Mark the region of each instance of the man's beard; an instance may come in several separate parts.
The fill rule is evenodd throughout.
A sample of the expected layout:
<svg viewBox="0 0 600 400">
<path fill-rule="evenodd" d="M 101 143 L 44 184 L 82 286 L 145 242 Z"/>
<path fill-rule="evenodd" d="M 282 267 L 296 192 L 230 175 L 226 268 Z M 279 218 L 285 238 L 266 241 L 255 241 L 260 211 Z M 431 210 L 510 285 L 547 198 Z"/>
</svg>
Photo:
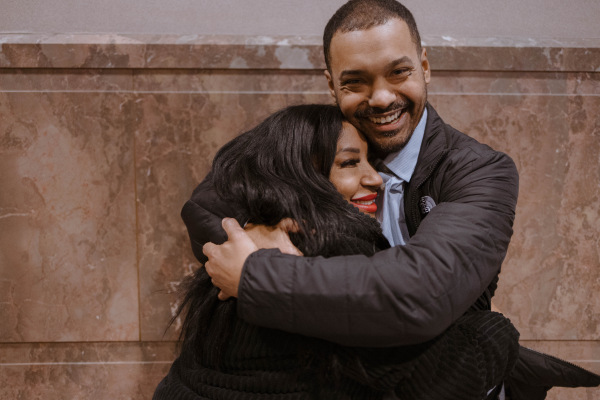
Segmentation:
<svg viewBox="0 0 600 400">
<path fill-rule="evenodd" d="M 413 122 L 413 113 L 415 105 L 413 102 L 406 100 L 400 100 L 393 103 L 384 109 L 378 108 L 372 108 L 367 106 L 357 110 L 354 115 L 358 121 L 368 120 L 368 118 L 374 115 L 379 115 L 396 111 L 402 110 L 402 113 L 408 113 L 410 118 L 410 123 L 416 125 L 410 127 L 410 132 L 406 132 L 407 136 L 404 138 L 398 136 L 402 134 L 401 129 L 398 129 L 390 131 L 378 132 L 377 136 L 385 138 L 393 138 L 397 137 L 401 141 L 399 142 L 392 140 L 382 143 L 374 138 L 370 138 L 368 134 L 366 135 L 369 141 L 370 150 L 383 159 L 388 154 L 396 152 L 402 149 L 408 142 L 418 122 Z"/>
</svg>

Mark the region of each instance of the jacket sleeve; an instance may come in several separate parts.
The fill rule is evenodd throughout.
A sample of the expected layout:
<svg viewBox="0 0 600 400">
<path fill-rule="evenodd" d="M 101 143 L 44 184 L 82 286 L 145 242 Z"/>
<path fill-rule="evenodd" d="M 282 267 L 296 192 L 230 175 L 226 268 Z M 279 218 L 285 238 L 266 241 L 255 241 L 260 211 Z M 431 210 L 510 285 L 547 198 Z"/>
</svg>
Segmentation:
<svg viewBox="0 0 600 400">
<path fill-rule="evenodd" d="M 191 197 L 184 205 L 181 212 L 181 216 L 187 228 L 193 252 L 196 258 L 202 263 L 206 262 L 206 258 L 202 251 L 204 244 L 210 242 L 221 244 L 227 240 L 227 236 L 221 225 L 222 219 L 226 217 L 236 218 L 241 225 L 245 223 L 243 215 L 230 204 L 221 199 L 215 191 L 210 174 L 196 188 Z"/>
<path fill-rule="evenodd" d="M 282 254 L 276 250 L 261 250 L 252 254 L 245 262 L 239 289 L 238 312 L 240 317 L 253 324 L 316 337 L 351 346 L 388 347 L 420 343 L 439 335 L 464 313 L 476 300 L 499 272 L 511 237 L 518 190 L 518 175 L 513 162 L 507 155 L 491 151 L 484 156 L 458 154 L 444 163 L 440 185 L 450 188 L 439 197 L 444 201 L 431 210 L 407 245 L 394 247 L 380 252 L 371 257 L 359 255 L 324 258 L 296 257 Z"/>
<path fill-rule="evenodd" d="M 391 348 L 358 348 L 341 347 L 340 361 L 343 366 L 342 373 L 352 378 L 381 391 L 395 390 L 397 398 L 458 399 L 484 399 L 489 390 L 502 383 L 514 366 L 519 353 L 518 332 L 509 320 L 501 314 L 489 311 L 466 312 L 441 335 L 434 340 L 423 344 Z M 354 351 L 360 356 L 359 363 L 353 362 Z M 426 382 L 436 382 L 433 386 Z"/>
</svg>

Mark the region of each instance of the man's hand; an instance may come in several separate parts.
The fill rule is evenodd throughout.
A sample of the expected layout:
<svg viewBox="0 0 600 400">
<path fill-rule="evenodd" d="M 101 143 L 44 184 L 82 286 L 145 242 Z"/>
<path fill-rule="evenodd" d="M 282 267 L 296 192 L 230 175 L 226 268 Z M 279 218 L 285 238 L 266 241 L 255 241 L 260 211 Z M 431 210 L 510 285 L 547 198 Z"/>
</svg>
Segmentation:
<svg viewBox="0 0 600 400">
<path fill-rule="evenodd" d="M 298 226 L 290 219 L 283 220 L 275 227 L 247 224 L 245 233 L 235 219 L 225 218 L 221 223 L 229 239 L 221 245 L 210 243 L 205 244 L 203 251 L 208 258 L 205 267 L 214 285 L 220 289 L 219 299 L 224 300 L 230 297 L 237 297 L 241 274 L 245 261 L 250 254 L 260 248 L 277 248 L 284 253 L 295 255 L 303 255 L 289 240 L 288 232 L 296 230 Z"/>
<path fill-rule="evenodd" d="M 208 274 L 211 278 L 213 284 L 221 290 L 218 296 L 222 301 L 232 296 L 237 298 L 241 274 L 244 263 L 246 259 L 250 254 L 259 249 L 256 245 L 244 231 L 235 219 L 225 217 L 222 221 L 222 225 L 228 236 L 228 240 L 221 245 L 210 243 L 205 244 L 203 248 L 203 253 L 207 256 L 208 260 L 204 265 Z"/>
</svg>

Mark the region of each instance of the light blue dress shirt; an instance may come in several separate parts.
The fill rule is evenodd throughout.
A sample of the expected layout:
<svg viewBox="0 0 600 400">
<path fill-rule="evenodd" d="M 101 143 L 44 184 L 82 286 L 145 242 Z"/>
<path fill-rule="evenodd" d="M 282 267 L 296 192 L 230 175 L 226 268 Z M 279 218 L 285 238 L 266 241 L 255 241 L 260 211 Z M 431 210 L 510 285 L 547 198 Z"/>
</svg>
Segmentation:
<svg viewBox="0 0 600 400">
<path fill-rule="evenodd" d="M 382 162 L 392 173 L 380 172 L 385 186 L 384 193 L 377 200 L 378 209 L 376 214 L 377 218 L 381 225 L 384 235 L 388 240 L 392 246 L 403 245 L 407 243 L 409 239 L 409 235 L 404 212 L 404 203 L 403 199 L 404 191 L 404 183 L 409 182 L 415 169 L 422 142 L 424 135 L 427 118 L 427 109 L 424 109 L 422 117 L 419 123 L 415 129 L 408 143 L 399 151 L 388 155 Z"/>
</svg>

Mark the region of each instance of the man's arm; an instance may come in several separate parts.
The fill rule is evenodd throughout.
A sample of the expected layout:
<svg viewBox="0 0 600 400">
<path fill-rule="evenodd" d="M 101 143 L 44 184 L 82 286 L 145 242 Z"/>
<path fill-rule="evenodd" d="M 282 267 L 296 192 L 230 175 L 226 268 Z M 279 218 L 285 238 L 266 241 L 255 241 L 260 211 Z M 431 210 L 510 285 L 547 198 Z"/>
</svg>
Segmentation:
<svg viewBox="0 0 600 400">
<path fill-rule="evenodd" d="M 423 222 L 418 232 L 406 246 L 398 246 L 378 253 L 370 258 L 361 255 L 329 258 L 308 258 L 288 256 L 273 250 L 264 250 L 253 253 L 246 260 L 239 289 L 238 313 L 240 317 L 250 323 L 330 340 L 344 345 L 386 347 L 418 343 L 434 338 L 465 312 L 493 279 L 504 256 L 496 251 L 481 251 L 486 248 L 492 249 L 496 246 L 490 227 L 468 217 L 457 217 L 456 212 L 470 213 L 468 208 L 444 203 L 437 206 Z M 461 243 L 460 232 L 467 226 L 480 228 L 471 234 L 468 244 Z M 448 230 L 453 230 L 458 235 L 447 235 Z"/>
<path fill-rule="evenodd" d="M 246 260 L 241 276 L 238 307 L 239 315 L 248 322 L 267 327 L 318 337 L 347 345 L 384 347 L 422 342 L 438 335 L 469 308 L 499 272 L 511 237 L 518 187 L 518 176 L 512 160 L 498 152 L 491 159 L 477 160 L 464 164 L 449 165 L 445 175 L 453 180 L 452 191 L 446 194 L 448 201 L 437 205 L 424 220 L 408 245 L 383 251 L 370 258 L 361 255 L 329 258 L 308 258 L 287 256 L 272 250 L 262 250 L 251 254 Z"/>
<path fill-rule="evenodd" d="M 495 251 L 481 251 L 481 248 L 493 249 L 495 244 L 489 228 L 478 220 L 468 207 L 459 204 L 443 203 L 435 207 L 408 244 L 382 251 L 371 257 L 361 255 L 326 258 L 297 257 L 284 254 L 277 250 L 257 250 L 252 241 L 233 220 L 224 220 L 223 225 L 230 238 L 227 242 L 220 246 L 205 244 L 205 254 L 209 257 L 206 267 L 215 284 L 230 296 L 239 296 L 238 311 L 241 318 L 258 325 L 326 339 L 345 345 L 385 347 L 424 342 L 440 334 L 474 302 L 469 293 L 482 293 L 498 271 L 488 268 L 480 269 L 479 265 L 499 265 L 503 256 Z M 458 233 L 477 225 L 481 228 L 473 231 L 467 244 L 462 242 Z"/>
</svg>

